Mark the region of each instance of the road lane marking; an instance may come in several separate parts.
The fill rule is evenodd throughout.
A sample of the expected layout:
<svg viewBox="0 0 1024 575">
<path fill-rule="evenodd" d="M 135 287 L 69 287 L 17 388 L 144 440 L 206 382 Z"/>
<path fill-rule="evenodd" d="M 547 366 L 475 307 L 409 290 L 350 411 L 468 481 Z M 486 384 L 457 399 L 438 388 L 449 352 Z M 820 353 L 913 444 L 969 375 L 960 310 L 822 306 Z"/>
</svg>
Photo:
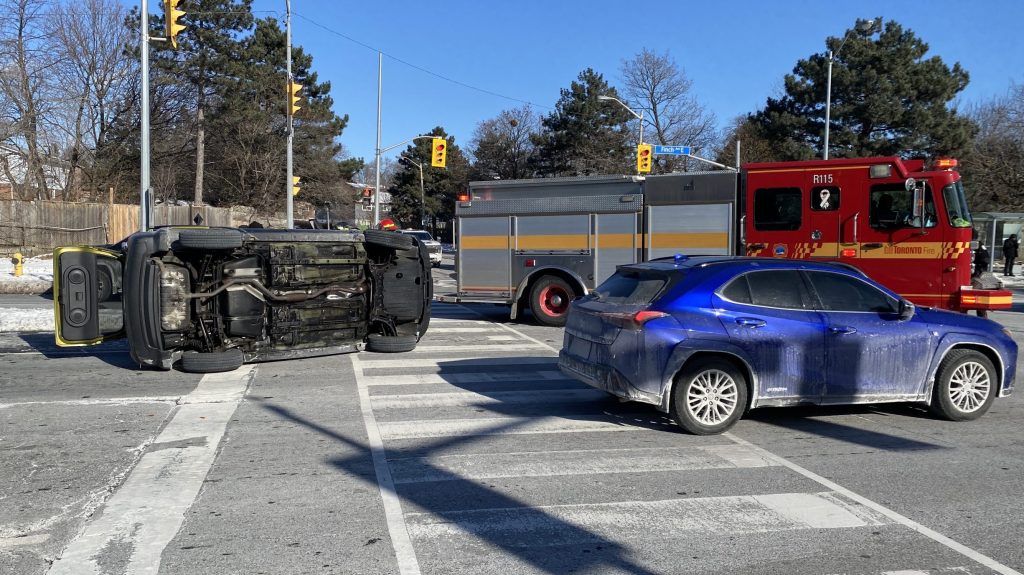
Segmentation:
<svg viewBox="0 0 1024 575">
<path fill-rule="evenodd" d="M 885 518 L 858 504 L 831 493 L 792 493 L 624 502 L 487 509 L 433 513 L 410 513 L 405 517 L 409 530 L 417 540 L 431 541 L 443 544 L 465 536 L 477 537 L 490 541 L 499 540 L 508 546 L 570 545 L 592 540 L 616 542 L 626 537 L 641 537 L 646 540 L 677 538 L 681 532 L 699 532 L 703 534 L 727 534 L 762 533 L 789 530 L 857 528 L 886 525 Z M 577 528 L 567 530 L 566 524 Z M 803 511 L 793 512 L 794 506 Z"/>
<path fill-rule="evenodd" d="M 472 481 L 486 479 L 531 477 L 548 477 L 645 472 L 686 471 L 767 467 L 779 465 L 735 444 L 698 447 L 607 449 L 562 451 L 485 453 L 389 459 L 392 476 L 397 484 L 405 484 L 444 481 Z"/>
<path fill-rule="evenodd" d="M 861 505 L 887 517 L 891 520 L 921 534 L 946 547 L 1003 575 L 1023 575 L 1019 572 L 985 555 L 953 540 L 884 506 L 858 494 L 804 468 L 726 431 L 723 435 L 740 445 L 757 452 L 762 456 L 781 465 Z"/>
<path fill-rule="evenodd" d="M 648 428 L 609 419 L 595 419 L 591 417 L 572 418 L 568 417 L 545 416 L 543 417 L 513 417 L 434 420 L 391 421 L 379 423 L 381 435 L 386 440 L 410 439 L 457 436 L 500 435 L 513 434 L 544 434 L 590 432 L 627 432 L 646 431 Z M 660 427 L 667 430 L 673 428 L 665 425 Z"/>
<path fill-rule="evenodd" d="M 438 407 L 480 407 L 492 405 L 527 404 L 549 404 L 555 402 L 585 402 L 602 401 L 609 397 L 605 392 L 589 388 L 553 389 L 522 391 L 494 392 L 485 394 L 473 392 L 460 392 L 413 394 L 379 395 L 371 397 L 371 404 L 374 409 L 408 409 Z"/>
<path fill-rule="evenodd" d="M 152 403 L 173 404 L 177 403 L 182 399 L 181 396 L 155 396 L 151 397 L 130 397 L 108 398 L 95 398 L 71 400 L 33 401 L 6 403 L 0 403 L 0 410 L 15 407 L 20 407 L 40 405 L 51 406 L 99 406 L 118 405 L 147 404 Z"/>
<path fill-rule="evenodd" d="M 459 344 L 451 345 L 445 344 L 437 345 L 433 345 L 429 342 L 421 342 L 416 348 L 411 351 L 403 353 L 408 354 L 443 352 L 466 352 L 487 353 L 496 351 L 505 352 L 534 351 L 538 351 L 538 346 L 534 344 L 525 344 L 511 345 L 499 342 L 491 344 Z M 545 347 L 544 351 L 548 351 Z"/>
<path fill-rule="evenodd" d="M 367 433 L 367 440 L 373 462 L 390 539 L 401 575 L 420 575 L 420 568 L 405 521 L 401 505 L 389 467 L 381 433 L 373 412 L 367 388 L 363 381 L 363 369 L 359 354 L 349 354 L 353 366 L 360 403 L 360 408 Z"/>
<path fill-rule="evenodd" d="M 382 360 L 372 359 L 364 360 L 365 357 L 378 357 L 371 354 L 363 353 L 359 362 L 362 370 L 374 369 L 387 368 L 426 368 L 430 367 L 439 369 L 459 367 L 473 367 L 507 365 L 539 365 L 556 366 L 558 357 L 548 356 L 526 356 L 488 357 L 484 358 L 474 357 L 466 357 L 420 358 L 408 359 L 406 354 L 402 354 L 403 358 Z"/>
<path fill-rule="evenodd" d="M 158 573 L 163 549 L 173 539 L 184 520 L 185 513 L 194 502 L 213 463 L 228 423 L 258 370 L 253 366 L 245 366 L 232 372 L 205 375 L 192 393 L 184 397 L 168 423 L 154 440 L 152 447 L 175 444 L 177 448 L 155 449 L 144 454 L 123 483 L 105 503 L 101 511 L 65 549 L 48 573 L 52 575 L 102 574 L 108 553 L 120 553 L 126 546 L 131 549 L 125 573 Z"/>
</svg>

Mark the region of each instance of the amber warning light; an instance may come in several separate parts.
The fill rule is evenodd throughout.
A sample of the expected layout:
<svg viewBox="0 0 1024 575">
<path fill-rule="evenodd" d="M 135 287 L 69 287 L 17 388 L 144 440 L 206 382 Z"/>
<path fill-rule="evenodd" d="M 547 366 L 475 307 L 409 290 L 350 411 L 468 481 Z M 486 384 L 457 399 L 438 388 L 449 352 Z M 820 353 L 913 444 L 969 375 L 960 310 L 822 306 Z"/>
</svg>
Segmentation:
<svg viewBox="0 0 1024 575">
<path fill-rule="evenodd" d="M 940 158 L 936 160 L 935 167 L 936 169 L 940 169 L 949 170 L 954 169 L 958 167 L 958 160 L 951 158 Z"/>
</svg>

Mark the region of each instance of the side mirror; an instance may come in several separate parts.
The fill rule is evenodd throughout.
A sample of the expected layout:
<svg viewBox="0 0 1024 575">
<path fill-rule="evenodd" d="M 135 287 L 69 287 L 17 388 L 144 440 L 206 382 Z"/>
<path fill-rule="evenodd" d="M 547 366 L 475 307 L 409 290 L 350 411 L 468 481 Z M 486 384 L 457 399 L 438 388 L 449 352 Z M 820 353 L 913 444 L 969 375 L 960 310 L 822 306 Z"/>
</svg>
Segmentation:
<svg viewBox="0 0 1024 575">
<path fill-rule="evenodd" d="M 899 303 L 899 317 L 901 321 L 905 321 L 911 319 L 914 315 L 916 309 L 914 304 L 902 298 Z"/>
</svg>

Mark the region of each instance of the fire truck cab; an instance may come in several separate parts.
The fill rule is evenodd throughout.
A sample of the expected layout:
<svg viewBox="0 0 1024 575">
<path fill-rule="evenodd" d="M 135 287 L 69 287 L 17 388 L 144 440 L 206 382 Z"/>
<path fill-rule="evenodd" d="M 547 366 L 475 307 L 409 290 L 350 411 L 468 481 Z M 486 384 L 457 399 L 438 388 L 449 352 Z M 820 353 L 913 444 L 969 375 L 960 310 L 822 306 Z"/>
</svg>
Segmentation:
<svg viewBox="0 0 1024 575">
<path fill-rule="evenodd" d="M 955 160 L 940 160 L 927 172 L 923 160 L 902 160 L 896 157 L 749 164 L 743 166 L 744 220 L 741 224 L 744 253 L 755 256 L 839 260 L 853 265 L 916 304 L 964 311 L 977 308 L 979 295 L 970 289 L 972 224 Z M 979 297 L 990 299 L 994 294 L 987 292 Z"/>
</svg>

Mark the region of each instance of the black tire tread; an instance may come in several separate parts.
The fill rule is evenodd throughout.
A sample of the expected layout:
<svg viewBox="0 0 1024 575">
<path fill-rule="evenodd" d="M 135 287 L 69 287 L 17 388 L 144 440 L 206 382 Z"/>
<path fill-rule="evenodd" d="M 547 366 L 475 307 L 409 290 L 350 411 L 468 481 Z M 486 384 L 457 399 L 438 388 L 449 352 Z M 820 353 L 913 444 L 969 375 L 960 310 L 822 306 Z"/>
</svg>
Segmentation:
<svg viewBox="0 0 1024 575">
<path fill-rule="evenodd" d="M 553 316 L 546 313 L 542 310 L 538 297 L 539 293 L 548 285 L 555 284 L 561 284 L 565 289 L 570 298 L 575 294 L 574 290 L 566 281 L 559 277 L 551 275 L 549 275 L 539 279 L 530 291 L 529 300 L 529 305 L 534 317 L 536 321 L 542 325 L 553 327 L 562 327 L 567 323 L 568 311 L 560 316 Z"/>
<path fill-rule="evenodd" d="M 188 249 L 211 250 L 240 248 L 243 244 L 243 237 L 242 232 L 236 229 L 209 228 L 211 229 L 186 229 L 179 232 L 177 243 L 181 248 Z"/>
<path fill-rule="evenodd" d="M 180 364 L 182 371 L 193 373 L 215 373 L 231 371 L 242 366 L 244 362 L 244 357 L 241 349 L 230 349 L 224 351 L 207 353 L 191 351 L 183 352 Z"/>
<path fill-rule="evenodd" d="M 396 232 L 381 230 L 364 230 L 365 240 L 367 244 L 375 245 L 403 251 L 415 248 L 415 240 L 410 236 Z"/>
<path fill-rule="evenodd" d="M 383 353 L 397 353 L 411 351 L 415 348 L 418 342 L 417 336 L 411 335 L 386 336 L 379 334 L 368 334 L 366 349 L 369 351 Z"/>
</svg>

